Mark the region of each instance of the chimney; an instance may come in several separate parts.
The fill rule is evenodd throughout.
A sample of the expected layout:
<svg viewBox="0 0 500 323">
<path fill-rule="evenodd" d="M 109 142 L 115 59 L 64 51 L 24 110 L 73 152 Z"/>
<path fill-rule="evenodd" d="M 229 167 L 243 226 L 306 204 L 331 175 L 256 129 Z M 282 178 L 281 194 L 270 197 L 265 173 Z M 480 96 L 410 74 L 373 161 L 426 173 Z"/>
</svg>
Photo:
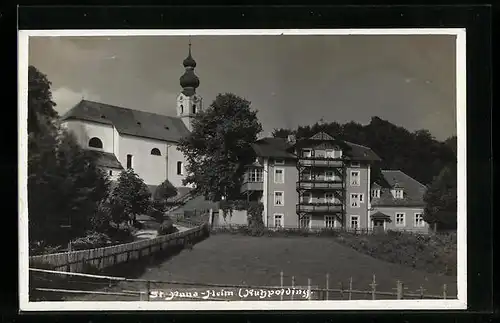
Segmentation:
<svg viewBox="0 0 500 323">
<path fill-rule="evenodd" d="M 295 135 L 288 135 L 287 142 L 288 140 L 288 143 L 292 145 L 295 144 L 296 140 Z"/>
</svg>

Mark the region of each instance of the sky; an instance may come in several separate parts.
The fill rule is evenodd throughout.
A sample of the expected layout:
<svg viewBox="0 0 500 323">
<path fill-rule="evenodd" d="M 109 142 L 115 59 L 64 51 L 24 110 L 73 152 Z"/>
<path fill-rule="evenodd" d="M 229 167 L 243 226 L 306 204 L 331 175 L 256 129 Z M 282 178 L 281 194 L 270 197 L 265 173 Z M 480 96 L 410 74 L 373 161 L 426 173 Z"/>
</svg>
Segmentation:
<svg viewBox="0 0 500 323">
<path fill-rule="evenodd" d="M 376 116 L 413 131 L 427 128 L 439 141 L 456 134 L 456 37 L 448 35 L 357 35 L 205 36 L 191 37 L 193 58 L 198 62 L 195 71 L 201 82 L 197 91 L 203 98 L 205 107 L 213 101 L 217 94 L 230 92 L 249 100 L 252 108 L 256 108 L 266 136 L 275 128 L 294 128 L 298 125 L 313 124 L 321 119 L 327 121 L 369 123 L 372 116 Z M 188 54 L 189 36 L 68 37 L 29 37 L 29 64 L 38 68 L 52 83 L 53 98 L 57 105 L 56 110 L 62 114 L 78 103 L 82 98 L 123 107 L 169 115 L 176 115 L 175 99 L 180 92 L 179 78 L 184 72 L 182 62 Z"/>
</svg>

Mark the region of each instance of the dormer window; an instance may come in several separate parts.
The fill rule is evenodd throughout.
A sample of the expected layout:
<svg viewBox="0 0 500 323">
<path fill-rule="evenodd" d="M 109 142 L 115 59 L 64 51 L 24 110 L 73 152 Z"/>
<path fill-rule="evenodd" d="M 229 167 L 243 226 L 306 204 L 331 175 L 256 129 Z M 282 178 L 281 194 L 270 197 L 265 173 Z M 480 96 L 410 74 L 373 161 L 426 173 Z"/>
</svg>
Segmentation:
<svg viewBox="0 0 500 323">
<path fill-rule="evenodd" d="M 377 189 L 372 189 L 371 192 L 371 197 L 374 198 L 380 198 L 380 189 L 376 188 Z"/>
<path fill-rule="evenodd" d="M 394 197 L 397 199 L 402 199 L 403 197 L 403 190 L 401 189 L 396 189 L 394 192 Z"/>
<path fill-rule="evenodd" d="M 351 162 L 351 167 L 360 167 L 360 162 L 354 161 Z"/>
</svg>

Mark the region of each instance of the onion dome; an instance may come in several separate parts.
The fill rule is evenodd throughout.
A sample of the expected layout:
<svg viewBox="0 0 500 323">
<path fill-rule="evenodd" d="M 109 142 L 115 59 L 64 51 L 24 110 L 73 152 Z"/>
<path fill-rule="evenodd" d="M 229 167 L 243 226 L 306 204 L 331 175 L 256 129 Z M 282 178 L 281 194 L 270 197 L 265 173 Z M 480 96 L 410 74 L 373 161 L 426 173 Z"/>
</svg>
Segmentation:
<svg viewBox="0 0 500 323">
<path fill-rule="evenodd" d="M 180 84 L 182 88 L 198 88 L 200 83 L 199 79 L 195 74 L 193 70 L 192 69 L 190 70 L 186 70 L 184 74 L 180 77 Z"/>
</svg>

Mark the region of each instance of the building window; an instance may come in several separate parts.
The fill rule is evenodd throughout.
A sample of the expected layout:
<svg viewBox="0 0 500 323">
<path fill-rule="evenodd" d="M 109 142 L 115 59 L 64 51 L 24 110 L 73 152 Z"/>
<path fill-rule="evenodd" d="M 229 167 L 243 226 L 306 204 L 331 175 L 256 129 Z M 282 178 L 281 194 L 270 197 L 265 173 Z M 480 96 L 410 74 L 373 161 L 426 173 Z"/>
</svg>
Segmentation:
<svg viewBox="0 0 500 323">
<path fill-rule="evenodd" d="M 336 221 L 335 216 L 325 216 L 325 227 L 328 228 L 335 228 L 336 226 Z"/>
<path fill-rule="evenodd" d="M 423 218 L 423 214 L 421 213 L 415 213 L 414 216 L 415 223 L 414 224 L 415 227 L 424 227 L 425 225 L 424 219 Z"/>
<path fill-rule="evenodd" d="M 354 208 L 360 207 L 360 194 L 358 193 L 351 193 L 350 196 L 350 206 Z"/>
<path fill-rule="evenodd" d="M 274 227 L 283 227 L 283 214 L 274 214 Z"/>
<path fill-rule="evenodd" d="M 311 170 L 304 170 L 302 173 L 302 180 L 308 181 L 311 180 L 312 176 L 312 174 Z"/>
<path fill-rule="evenodd" d="M 302 202 L 305 203 L 312 203 L 312 193 L 310 192 L 304 192 L 302 195 Z"/>
<path fill-rule="evenodd" d="M 311 158 L 312 156 L 312 150 L 308 148 L 304 149 L 302 151 L 302 156 L 305 158 Z"/>
<path fill-rule="evenodd" d="M 355 229 L 359 229 L 359 216 L 357 215 L 351 215 L 350 218 L 350 228 Z"/>
<path fill-rule="evenodd" d="M 326 158 L 334 158 L 334 150 L 332 149 L 327 149 L 326 152 Z"/>
<path fill-rule="evenodd" d="M 325 193 L 325 198 L 324 196 L 325 203 L 331 204 L 335 203 L 335 198 L 333 193 Z"/>
<path fill-rule="evenodd" d="M 127 163 L 127 169 L 129 169 L 133 168 L 132 161 L 133 163 L 133 156 L 130 154 L 127 155 L 127 160 L 126 165 Z"/>
<path fill-rule="evenodd" d="M 335 179 L 334 172 L 332 171 L 325 171 L 325 180 L 328 181 L 333 181 Z"/>
<path fill-rule="evenodd" d="M 248 175 L 248 182 L 263 182 L 263 170 L 258 168 L 254 168 L 256 169 L 250 169 Z"/>
<path fill-rule="evenodd" d="M 112 170 L 109 170 L 109 176 L 112 176 L 113 174 Z"/>
<path fill-rule="evenodd" d="M 283 206 L 284 204 L 284 192 L 282 191 L 275 191 L 274 194 L 274 205 L 277 206 Z"/>
<path fill-rule="evenodd" d="M 280 168 L 276 168 L 274 174 L 274 182 L 277 183 L 281 184 L 284 183 L 284 169 Z"/>
<path fill-rule="evenodd" d="M 374 198 L 380 198 L 380 190 L 378 189 L 372 189 L 371 192 L 371 197 Z"/>
<path fill-rule="evenodd" d="M 300 228 L 310 228 L 311 226 L 311 219 L 310 215 L 305 215 L 300 218 L 300 223 L 299 221 Z"/>
<path fill-rule="evenodd" d="M 396 213 L 395 217 L 396 219 L 396 226 L 405 226 L 405 213 Z"/>
<path fill-rule="evenodd" d="M 193 104 L 192 109 L 193 112 L 191 113 L 196 114 L 196 107 L 197 109 L 196 104 Z"/>
<path fill-rule="evenodd" d="M 94 137 L 90 139 L 88 145 L 89 147 L 101 149 L 103 148 L 103 144 L 101 140 L 99 138 L 95 137 Z"/>
<path fill-rule="evenodd" d="M 183 114 L 184 108 L 182 104 L 180 106 L 180 113 Z"/>
<path fill-rule="evenodd" d="M 359 194 L 359 199 L 360 203 L 364 203 L 364 194 L 362 193 Z"/>
<path fill-rule="evenodd" d="M 325 158 L 325 151 L 323 150 L 316 150 L 315 153 L 315 157 L 320 158 Z"/>
<path fill-rule="evenodd" d="M 360 162 L 353 161 L 352 163 L 351 161 L 351 167 L 360 167 Z"/>
<path fill-rule="evenodd" d="M 285 163 L 283 159 L 276 159 L 275 161 L 275 165 L 284 165 L 284 163 Z"/>
<path fill-rule="evenodd" d="M 398 199 L 402 199 L 403 197 L 403 190 L 399 189 L 395 190 L 395 198 Z"/>
<path fill-rule="evenodd" d="M 342 150 L 338 147 L 337 146 L 334 150 L 334 158 L 341 158 L 342 156 Z"/>
<path fill-rule="evenodd" d="M 183 163 L 180 161 L 178 161 L 177 164 L 177 175 L 182 175 L 183 173 Z"/>
<path fill-rule="evenodd" d="M 360 172 L 358 171 L 351 171 L 350 174 L 350 185 L 353 186 L 360 186 Z"/>
<path fill-rule="evenodd" d="M 159 149 L 157 148 L 153 148 L 151 151 L 151 155 L 160 156 L 161 156 L 161 153 Z"/>
</svg>

